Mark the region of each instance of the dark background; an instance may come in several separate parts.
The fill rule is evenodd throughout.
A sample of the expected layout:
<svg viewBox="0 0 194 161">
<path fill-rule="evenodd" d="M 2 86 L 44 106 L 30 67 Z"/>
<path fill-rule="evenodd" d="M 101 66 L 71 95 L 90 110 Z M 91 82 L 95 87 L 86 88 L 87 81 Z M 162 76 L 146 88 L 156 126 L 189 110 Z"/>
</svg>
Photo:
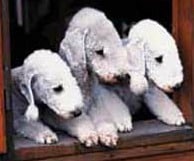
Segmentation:
<svg viewBox="0 0 194 161">
<path fill-rule="evenodd" d="M 88 6 L 96 8 L 101 10 L 105 12 L 107 16 L 114 24 L 118 31 L 121 36 L 128 32 L 126 28 L 123 32 L 122 25 L 124 23 L 130 26 L 139 20 L 146 18 L 150 18 L 156 20 L 163 25 L 171 32 L 171 0 L 132 0 L 128 1 L 120 0 L 121 1 L 111 0 L 23 0 L 23 12 L 24 26 L 17 26 L 17 19 L 16 14 L 15 1 L 10 0 L 10 15 L 11 37 L 11 61 L 12 67 L 22 64 L 24 58 L 35 49 L 46 48 L 50 49 L 54 51 L 58 51 L 58 47 L 60 42 L 63 37 L 68 24 L 71 18 L 77 11 L 83 7 Z"/>
</svg>

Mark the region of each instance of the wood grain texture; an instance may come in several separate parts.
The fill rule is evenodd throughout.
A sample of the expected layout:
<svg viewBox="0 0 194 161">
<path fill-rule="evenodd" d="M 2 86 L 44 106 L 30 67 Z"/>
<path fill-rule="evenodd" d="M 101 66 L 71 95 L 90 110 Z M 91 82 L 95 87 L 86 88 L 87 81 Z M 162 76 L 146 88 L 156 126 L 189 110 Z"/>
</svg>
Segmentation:
<svg viewBox="0 0 194 161">
<path fill-rule="evenodd" d="M 187 121 L 192 122 L 193 118 L 192 112 L 194 96 L 194 85 L 193 81 L 194 77 L 194 47 L 194 0 L 173 0 L 173 24 L 172 22 L 173 27 L 172 31 L 175 38 L 177 42 L 179 49 L 184 68 L 184 74 L 185 76 L 183 85 L 179 92 L 176 93 L 174 97 L 176 101 L 181 108 L 184 114 L 187 119 Z"/>
<path fill-rule="evenodd" d="M 153 146 L 137 147 L 126 149 L 110 149 L 106 151 L 93 153 L 80 154 L 76 155 L 64 156 L 53 158 L 49 158 L 38 160 L 36 161 L 110 161 L 127 160 L 125 159 L 131 160 L 135 158 L 136 158 L 136 161 L 139 160 L 140 160 L 140 158 L 151 156 L 161 156 L 161 155 L 178 153 L 184 151 L 190 151 L 194 150 L 194 142 L 182 142 L 178 143 L 172 143 L 155 145 Z M 183 160 L 175 160 L 178 161 L 185 161 Z M 192 161 L 194 160 L 190 160 L 188 161 Z"/>
<path fill-rule="evenodd" d="M 194 151 L 188 151 L 190 152 L 185 152 L 172 154 L 162 155 L 155 156 L 142 158 L 134 159 L 127 159 L 122 161 L 194 161 Z"/>
<path fill-rule="evenodd" d="M 106 153 L 108 158 L 109 152 L 112 153 L 118 154 L 124 152 L 128 153 L 127 149 L 131 149 L 135 147 L 146 149 L 147 146 L 154 146 L 160 144 L 170 143 L 184 141 L 192 140 L 194 138 L 194 134 L 190 126 L 177 127 L 173 126 L 169 126 L 164 124 L 159 121 L 155 120 L 150 120 L 152 121 L 148 121 L 138 122 L 134 123 L 134 129 L 132 132 L 120 135 L 120 139 L 117 148 L 111 149 L 100 146 L 90 148 L 86 148 L 81 145 L 74 139 L 70 137 L 59 135 L 60 142 L 57 144 L 51 146 L 47 145 L 43 145 L 37 144 L 26 139 L 20 138 L 15 138 L 16 153 L 15 157 L 17 161 L 26 160 L 36 160 L 47 158 L 56 158 L 62 156 L 78 155 L 83 158 L 89 154 L 92 156 L 100 153 L 100 157 Z M 125 155 L 133 155 L 132 151 L 131 153 Z"/>
<path fill-rule="evenodd" d="M 4 83 L 3 79 L 4 81 L 3 72 L 3 25 L 2 10 L 3 12 L 2 7 L 2 1 L 0 1 L 0 153 L 5 153 L 6 151 L 6 142 L 5 125 L 5 118 L 4 101 Z"/>
</svg>

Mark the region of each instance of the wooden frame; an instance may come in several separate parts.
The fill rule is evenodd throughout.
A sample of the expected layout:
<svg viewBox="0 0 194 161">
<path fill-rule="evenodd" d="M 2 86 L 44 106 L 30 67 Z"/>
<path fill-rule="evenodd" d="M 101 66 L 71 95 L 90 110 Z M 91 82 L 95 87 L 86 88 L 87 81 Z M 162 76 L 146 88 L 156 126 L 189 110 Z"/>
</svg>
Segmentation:
<svg viewBox="0 0 194 161">
<path fill-rule="evenodd" d="M 176 153 L 181 151 L 185 151 L 194 150 L 194 142 L 191 141 L 194 137 L 191 127 L 187 126 L 181 127 L 169 126 L 164 124 L 159 121 L 153 120 L 148 121 L 138 122 L 134 123 L 134 129 L 132 133 L 128 133 L 120 135 L 120 139 L 117 147 L 111 149 L 99 146 L 90 148 L 86 148 L 80 144 L 77 140 L 68 137 L 64 138 L 60 137 L 61 138 L 60 143 L 51 146 L 45 145 L 38 145 L 30 141 L 23 138 L 19 138 L 15 143 L 16 149 L 16 153 L 15 158 L 17 161 L 38 160 L 48 161 L 52 161 L 51 157 L 56 161 L 72 161 L 77 160 L 82 161 L 87 160 L 92 161 L 113 160 L 117 160 L 150 156 L 155 155 L 160 155 L 170 153 Z"/>
<path fill-rule="evenodd" d="M 16 142 L 15 160 L 25 161 L 23 160 L 60 161 L 74 161 L 91 160 L 95 161 L 110 160 L 151 161 L 157 160 L 164 161 L 173 161 L 172 158 L 176 158 L 176 161 L 193 161 L 194 153 L 194 130 L 187 126 L 174 128 L 172 127 L 168 127 L 156 121 L 147 121 L 140 123 L 141 127 L 137 122 L 135 126 L 142 130 L 141 135 L 137 135 L 138 133 L 134 136 L 124 134 L 117 147 L 113 149 L 111 149 L 96 147 L 89 149 L 82 147 L 79 143 L 72 139 L 67 145 L 66 140 L 62 143 L 51 146 L 44 146 L 46 145 L 38 146 L 30 143 L 31 147 L 25 147 L 23 143 L 29 143 L 29 141 L 24 140 L 19 143 Z M 192 114 L 194 103 L 194 64 L 191 62 L 194 62 L 194 0 L 172 0 L 173 6 L 173 20 L 172 24 L 173 28 L 173 33 L 180 48 L 181 56 L 185 70 L 185 80 L 182 89 L 175 94 L 174 98 L 182 109 L 188 121 L 194 125 L 194 115 Z M 5 5 L 7 0 L 0 0 L 1 15 L 0 16 L 0 89 L 0 152 L 6 152 L 5 135 L 4 111 L 3 104 L 4 99 L 3 97 L 4 93 L 3 90 L 5 87 L 7 82 L 3 82 L 3 60 L 8 62 L 5 58 L 5 54 L 9 54 L 8 35 L 6 38 L 5 34 L 9 34 L 7 24 L 8 26 L 8 15 L 4 13 L 5 8 L 2 7 L 3 1 Z M 150 133 L 142 127 L 150 128 L 153 127 L 160 127 L 158 133 L 153 131 Z"/>
<path fill-rule="evenodd" d="M 4 34 L 3 28 L 4 30 L 3 26 L 4 28 L 3 21 L 3 11 L 4 10 L 0 10 L 0 153 L 5 153 L 7 148 L 6 145 L 6 137 L 5 120 L 5 114 L 4 99 L 5 101 L 4 96 L 4 78 L 3 69 L 4 65 L 3 61 L 4 45 L 4 37 L 2 36 L 6 36 Z M 1 8 L 4 9 L 3 8 L 2 4 L 3 5 L 2 1 L 0 1 L 0 8 Z"/>
<path fill-rule="evenodd" d="M 184 66 L 185 72 L 184 70 L 185 78 L 183 86 L 179 92 L 175 95 L 175 99 L 181 108 L 187 119 L 187 121 L 192 122 L 193 122 L 194 125 L 194 117 L 193 113 L 194 109 L 194 79 L 194 63 L 193 65 L 194 59 L 194 0 L 189 0 L 185 1 L 179 0 L 173 0 L 173 33 L 176 39 L 181 54 L 181 58 Z"/>
</svg>

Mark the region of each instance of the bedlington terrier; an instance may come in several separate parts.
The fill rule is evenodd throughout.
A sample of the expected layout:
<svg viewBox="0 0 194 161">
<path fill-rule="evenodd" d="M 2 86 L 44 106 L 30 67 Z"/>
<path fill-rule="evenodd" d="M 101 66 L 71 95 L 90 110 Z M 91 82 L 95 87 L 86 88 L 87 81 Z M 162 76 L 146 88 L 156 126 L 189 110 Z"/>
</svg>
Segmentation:
<svg viewBox="0 0 194 161">
<path fill-rule="evenodd" d="M 13 106 L 14 120 L 14 128 L 18 134 L 33 140 L 39 143 L 43 143 L 50 144 L 58 141 L 57 135 L 47 126 L 42 123 L 39 118 L 39 110 L 37 106 L 38 103 L 43 103 L 63 120 L 69 119 L 73 117 L 79 116 L 83 107 L 83 100 L 81 92 L 76 80 L 72 75 L 70 70 L 66 63 L 61 59 L 59 55 L 48 50 L 37 50 L 28 56 L 24 61 L 23 65 L 15 68 L 11 72 L 13 81 L 12 102 Z"/>
<path fill-rule="evenodd" d="M 101 83 L 101 82 L 113 84 L 122 80 L 127 81 L 130 74 L 129 71 L 129 67 L 127 59 L 127 50 L 123 47 L 122 42 L 118 34 L 110 20 L 106 17 L 104 13 L 95 9 L 89 8 L 83 8 L 73 17 L 66 32 L 65 38 L 61 41 L 59 54 L 67 61 L 75 77 L 76 77 L 83 94 L 85 107 L 85 112 L 79 117 L 60 124 L 60 128 L 65 130 L 72 135 L 76 137 L 87 146 L 91 146 L 97 143 L 98 139 L 103 144 L 107 146 L 117 145 L 116 144 L 118 137 L 117 131 L 129 131 L 132 129 L 131 116 L 126 106 L 118 96 L 113 92 L 107 90 Z M 135 91 L 141 92 L 143 86 L 138 89 L 139 86 L 136 86 L 136 75 L 131 80 Z M 146 89 L 146 79 L 142 76 L 142 81 Z M 120 112 L 118 113 L 110 111 L 118 111 L 118 107 Z M 50 124 L 56 125 L 50 120 Z M 138 75 L 138 81 L 140 78 Z"/>
<path fill-rule="evenodd" d="M 147 19 L 139 22 L 132 27 L 129 32 L 128 38 L 128 42 L 125 41 L 125 46 L 128 52 L 128 59 L 131 66 L 130 70 L 133 70 L 141 73 L 145 73 L 149 83 L 149 87 L 147 91 L 141 96 L 137 96 L 124 87 L 119 86 L 113 87 L 116 92 L 124 101 L 129 107 L 131 112 L 134 113 L 141 107 L 141 100 L 145 103 L 151 112 L 160 120 L 167 124 L 174 125 L 181 125 L 185 123 L 185 120 L 181 111 L 175 104 L 164 92 L 173 92 L 173 89 L 180 87 L 183 80 L 183 68 L 179 56 L 177 47 L 175 41 L 165 28 L 156 22 L 152 20 Z"/>
</svg>

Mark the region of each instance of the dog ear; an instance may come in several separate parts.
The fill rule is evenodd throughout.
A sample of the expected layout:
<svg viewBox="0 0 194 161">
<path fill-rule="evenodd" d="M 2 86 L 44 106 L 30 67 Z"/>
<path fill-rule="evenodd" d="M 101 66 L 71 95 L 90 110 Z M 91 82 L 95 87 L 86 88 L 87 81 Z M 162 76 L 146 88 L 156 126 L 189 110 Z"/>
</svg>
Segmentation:
<svg viewBox="0 0 194 161">
<path fill-rule="evenodd" d="M 87 62 L 85 46 L 86 44 L 86 39 L 88 31 L 88 29 L 82 30 L 78 28 L 73 28 L 75 29 L 71 29 L 67 30 L 65 37 L 62 41 L 60 45 L 60 48 L 59 53 L 63 59 L 64 60 L 66 60 L 72 71 L 74 75 L 78 80 L 78 82 L 83 82 L 83 80 L 87 79 L 88 72 L 87 71 Z"/>
<path fill-rule="evenodd" d="M 145 63 L 145 54 L 144 45 L 141 41 L 137 41 L 131 40 L 125 45 L 126 50 L 127 48 L 128 56 L 128 61 L 130 65 L 131 69 L 132 72 L 136 72 L 142 75 L 145 75 L 146 64 Z"/>
<path fill-rule="evenodd" d="M 39 116 L 39 113 L 38 108 L 35 104 L 34 97 L 32 90 L 32 81 L 36 74 L 36 73 L 33 67 L 28 63 L 28 59 L 26 59 L 23 64 L 22 69 L 23 78 L 19 86 L 21 92 L 24 96 L 29 104 L 24 114 L 28 121 L 29 120 L 37 120 Z"/>
<path fill-rule="evenodd" d="M 144 93 L 148 88 L 148 83 L 146 77 L 146 70 L 144 45 L 141 41 L 130 40 L 128 41 L 130 42 L 126 43 L 125 47 L 127 50 L 128 56 L 128 60 L 130 67 L 130 69 L 129 73 L 131 77 L 130 88 L 132 92 L 138 95 Z"/>
</svg>

